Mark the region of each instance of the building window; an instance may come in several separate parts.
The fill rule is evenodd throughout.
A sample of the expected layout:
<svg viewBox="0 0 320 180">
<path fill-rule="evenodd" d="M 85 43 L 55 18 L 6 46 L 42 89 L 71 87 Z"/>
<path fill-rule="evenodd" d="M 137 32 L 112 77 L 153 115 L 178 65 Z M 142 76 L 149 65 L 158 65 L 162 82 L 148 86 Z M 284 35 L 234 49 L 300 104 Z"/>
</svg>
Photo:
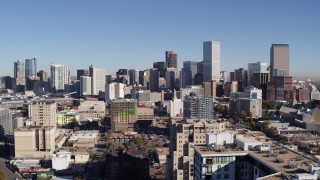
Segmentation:
<svg viewBox="0 0 320 180">
<path fill-rule="evenodd" d="M 229 174 L 224 174 L 224 179 L 229 179 Z"/>
</svg>

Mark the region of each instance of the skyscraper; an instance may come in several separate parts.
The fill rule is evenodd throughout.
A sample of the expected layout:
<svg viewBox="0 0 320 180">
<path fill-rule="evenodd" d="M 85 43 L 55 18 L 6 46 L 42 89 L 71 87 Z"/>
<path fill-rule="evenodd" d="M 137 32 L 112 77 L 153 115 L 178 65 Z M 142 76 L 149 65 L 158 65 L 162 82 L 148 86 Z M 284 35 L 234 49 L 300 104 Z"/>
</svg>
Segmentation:
<svg viewBox="0 0 320 180">
<path fill-rule="evenodd" d="M 205 79 L 204 77 L 204 81 L 212 80 L 216 80 L 218 83 L 220 79 L 220 42 L 212 41 L 206 41 L 204 42 L 203 43 L 203 61 L 206 62 L 211 62 L 211 79 Z M 204 72 L 203 76 L 206 77 L 205 73 L 209 73 L 208 72 Z"/>
<path fill-rule="evenodd" d="M 91 77 L 89 76 L 81 76 L 80 79 L 80 95 L 82 96 L 91 95 L 92 90 L 91 89 Z"/>
<path fill-rule="evenodd" d="M 272 82 L 274 76 L 289 76 L 289 45 L 287 44 L 272 44 L 272 46 L 270 50 L 270 78 Z"/>
<path fill-rule="evenodd" d="M 78 69 L 77 72 L 77 80 L 80 80 L 80 77 L 83 76 L 89 76 L 89 70 L 87 69 Z"/>
<path fill-rule="evenodd" d="M 69 70 L 67 66 L 59 64 L 51 64 L 51 68 L 50 66 L 51 72 L 51 86 L 55 91 L 64 90 L 64 85 L 69 83 Z"/>
<path fill-rule="evenodd" d="M 48 82 L 48 73 L 46 71 L 42 70 L 40 70 L 37 74 L 38 77 L 40 77 L 40 80 L 46 82 Z"/>
<path fill-rule="evenodd" d="M 177 54 L 172 51 L 166 51 L 166 61 L 168 65 L 169 68 L 177 68 L 178 66 Z"/>
<path fill-rule="evenodd" d="M 34 77 L 35 76 L 37 75 L 37 62 L 36 58 L 33 58 L 29 59 L 25 59 L 25 76 L 26 78 L 30 76 Z"/>
<path fill-rule="evenodd" d="M 89 68 L 91 79 L 92 77 L 91 84 L 91 91 L 92 91 L 91 95 L 98 95 L 100 90 L 104 92 L 105 90 L 106 78 L 105 73 L 106 75 L 106 70 L 101 68 L 95 68 L 91 65 Z"/>
<path fill-rule="evenodd" d="M 24 62 L 19 60 L 15 62 L 14 63 L 14 78 L 16 78 L 16 84 L 19 85 L 25 85 L 25 81 L 24 66 Z"/>
</svg>

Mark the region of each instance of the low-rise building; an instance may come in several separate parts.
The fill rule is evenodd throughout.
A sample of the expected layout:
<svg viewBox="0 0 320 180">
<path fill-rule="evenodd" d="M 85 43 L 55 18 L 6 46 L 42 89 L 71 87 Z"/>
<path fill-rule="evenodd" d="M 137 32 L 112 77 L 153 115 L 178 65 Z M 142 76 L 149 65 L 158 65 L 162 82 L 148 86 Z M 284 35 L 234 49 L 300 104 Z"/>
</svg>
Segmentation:
<svg viewBox="0 0 320 180">
<path fill-rule="evenodd" d="M 51 156 L 52 164 L 52 169 L 59 170 L 63 170 L 68 168 L 70 164 L 71 154 L 70 152 L 59 152 L 55 154 L 54 153 L 52 157 Z"/>
<path fill-rule="evenodd" d="M 169 155 L 169 148 L 156 148 L 155 151 L 155 153 L 160 165 L 165 164 L 166 164 L 167 160 L 166 159 L 167 155 Z"/>
<path fill-rule="evenodd" d="M 50 126 L 48 127 L 25 127 L 19 128 L 14 131 L 15 147 L 15 157 L 22 157 L 43 158 L 48 158 L 52 156 L 53 152 L 55 149 L 55 127 Z"/>
<path fill-rule="evenodd" d="M 78 108 L 78 112 L 80 116 L 80 121 L 85 121 L 89 119 L 100 119 L 105 117 L 106 113 L 106 107 L 105 102 L 101 101 L 85 101 L 81 103 L 81 104 Z"/>
<path fill-rule="evenodd" d="M 57 123 L 58 125 L 62 125 L 69 124 L 69 123 L 78 121 L 80 118 L 80 116 L 78 112 L 76 111 L 59 111 L 61 112 L 57 112 L 56 117 L 57 115 Z"/>
</svg>

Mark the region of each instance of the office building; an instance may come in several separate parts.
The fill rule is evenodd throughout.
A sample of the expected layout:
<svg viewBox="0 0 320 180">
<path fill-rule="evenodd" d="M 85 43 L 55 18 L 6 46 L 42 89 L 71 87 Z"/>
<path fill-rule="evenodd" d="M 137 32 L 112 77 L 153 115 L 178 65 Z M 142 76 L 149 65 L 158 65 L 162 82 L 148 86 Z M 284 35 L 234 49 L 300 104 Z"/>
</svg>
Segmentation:
<svg viewBox="0 0 320 180">
<path fill-rule="evenodd" d="M 100 120 L 106 116 L 106 105 L 104 101 L 83 101 L 85 102 L 81 102 L 80 106 L 78 106 L 78 112 L 80 117 L 80 121 L 96 120 Z"/>
<path fill-rule="evenodd" d="M 272 46 L 270 50 L 270 79 L 273 80 L 273 77 L 278 76 L 289 76 L 289 45 L 287 44 L 272 44 Z"/>
<path fill-rule="evenodd" d="M 111 103 L 111 127 L 112 131 L 117 132 L 117 131 L 122 130 L 125 132 L 133 132 L 134 130 L 134 124 L 136 123 L 137 119 L 137 102 L 136 100 L 124 99 L 116 99 L 118 100 L 113 100 Z"/>
<path fill-rule="evenodd" d="M 48 158 L 52 156 L 55 149 L 55 127 L 21 127 L 23 128 L 19 128 L 14 131 L 15 147 L 15 157 L 26 158 Z"/>
<path fill-rule="evenodd" d="M 214 80 L 217 82 L 219 82 L 220 78 L 220 42 L 212 41 L 206 41 L 204 42 L 203 43 L 203 61 L 206 62 L 210 62 L 211 64 L 211 78 L 209 79 L 204 78 L 204 81 L 213 80 Z M 206 71 L 204 74 L 204 77 L 206 77 L 205 73 L 207 73 Z"/>
<path fill-rule="evenodd" d="M 234 72 L 234 77 L 237 82 L 238 80 L 238 90 L 240 91 L 244 91 L 244 88 L 247 87 L 248 83 L 247 85 L 248 72 L 242 68 L 238 68 L 240 69 L 236 69 Z"/>
<path fill-rule="evenodd" d="M 29 119 L 30 117 L 32 121 L 34 126 L 51 126 L 56 127 L 56 105 L 55 101 L 50 101 L 42 100 L 40 101 L 35 101 L 31 104 L 29 106 Z"/>
<path fill-rule="evenodd" d="M 300 88 L 296 90 L 296 100 L 301 101 L 309 101 L 311 98 L 311 91 L 307 88 Z"/>
<path fill-rule="evenodd" d="M 128 70 L 129 78 L 129 83 L 130 85 L 139 84 L 139 71 L 135 69 L 130 69 Z"/>
<path fill-rule="evenodd" d="M 182 68 L 180 72 L 180 83 L 181 83 L 180 87 L 182 88 L 186 88 L 187 86 L 191 86 L 193 84 L 192 81 L 192 72 L 190 70 L 183 68 Z"/>
<path fill-rule="evenodd" d="M 192 94 L 185 96 L 184 100 L 183 101 L 183 106 L 184 118 L 194 118 L 209 119 L 213 119 L 214 115 L 214 111 L 213 98 L 210 96 L 201 96 L 190 93 Z"/>
<path fill-rule="evenodd" d="M 48 72 L 44 71 L 45 70 L 40 70 L 37 74 L 37 75 L 40 79 L 40 81 L 47 82 L 48 82 Z"/>
<path fill-rule="evenodd" d="M 178 58 L 177 54 L 172 51 L 166 51 L 165 56 L 166 54 L 166 63 L 168 64 L 168 68 L 176 68 L 177 70 L 178 66 Z"/>
<path fill-rule="evenodd" d="M 267 95 L 268 95 L 267 99 L 270 100 L 284 100 L 289 101 L 293 100 L 293 90 L 292 77 L 288 76 L 287 77 L 283 76 L 275 76 L 268 84 L 268 88 Z"/>
<path fill-rule="evenodd" d="M 193 93 L 196 94 L 200 96 L 203 96 L 204 94 L 204 88 L 201 86 L 189 86 L 185 88 L 181 88 L 180 91 L 180 99 L 183 101 L 185 97 L 186 96 L 191 94 L 189 93 Z"/>
<path fill-rule="evenodd" d="M 126 85 L 125 84 L 113 82 L 114 83 L 111 83 L 106 85 L 105 94 L 105 101 L 109 103 L 113 100 L 119 98 L 123 98 L 125 97 L 125 93 L 124 90 Z"/>
<path fill-rule="evenodd" d="M 230 97 L 230 94 L 234 92 L 238 92 L 238 82 L 233 80 L 232 82 L 228 82 L 224 84 L 224 96 L 226 97 Z"/>
<path fill-rule="evenodd" d="M 256 62 L 258 63 L 248 63 L 248 85 L 252 85 L 253 86 L 255 85 L 254 80 L 254 74 L 259 73 L 269 73 L 268 68 L 268 64 L 266 63 L 260 62 Z"/>
<path fill-rule="evenodd" d="M 14 77 L 16 80 L 16 85 L 25 85 L 25 81 L 24 66 L 24 62 L 19 60 L 15 62 L 14 63 Z"/>
<path fill-rule="evenodd" d="M 0 128 L 1 126 L 0 131 L 0 139 L 2 139 L 7 135 L 9 135 L 13 133 L 12 120 L 12 115 L 9 109 L 4 107 L 0 107 Z"/>
<path fill-rule="evenodd" d="M 92 80 L 91 82 L 92 78 L 89 76 L 81 76 L 80 79 L 80 95 L 83 96 L 87 96 L 91 95 L 92 91 L 91 86 Z"/>
<path fill-rule="evenodd" d="M 194 179 L 194 151 L 193 146 L 196 145 L 206 144 L 206 133 L 225 130 L 225 124 L 213 121 L 209 121 L 204 119 L 189 119 L 180 121 L 176 121 L 172 119 L 170 123 L 170 139 L 169 154 L 167 157 L 167 164 L 166 179 L 192 180 Z"/>
<path fill-rule="evenodd" d="M 240 115 L 242 113 L 240 112 L 245 112 L 248 117 L 252 112 L 252 116 L 256 118 L 262 117 L 262 91 L 263 90 L 252 87 L 248 87 L 246 88 L 245 88 L 244 92 L 235 92 L 230 94 L 229 107 L 229 114 L 231 115 L 235 112 Z"/>
<path fill-rule="evenodd" d="M 91 65 L 89 68 L 90 75 L 92 79 L 91 80 L 91 95 L 99 95 L 100 90 L 101 91 L 103 92 L 105 91 L 106 77 L 106 73 L 105 69 L 97 68 L 95 68 Z"/>
<path fill-rule="evenodd" d="M 64 88 L 65 84 L 69 84 L 69 68 L 67 66 L 60 64 L 51 64 L 51 68 L 50 66 L 51 72 L 51 87 L 52 87 L 54 91 L 59 91 L 64 90 Z"/>
<path fill-rule="evenodd" d="M 151 92 L 157 92 L 159 88 L 159 83 L 160 73 L 158 69 L 154 68 L 155 69 L 150 69 L 150 74 L 149 79 L 150 77 L 149 84 L 149 88 Z"/>
<path fill-rule="evenodd" d="M 166 72 L 165 74 L 166 86 L 168 88 L 173 92 L 175 88 L 175 81 L 176 79 L 175 76 L 176 78 L 175 73 L 174 69 L 173 71 L 168 70 L 170 68 L 168 68 Z"/>
<path fill-rule="evenodd" d="M 89 71 L 88 69 L 78 69 L 77 72 L 77 80 L 80 80 L 81 76 L 90 76 Z"/>
<path fill-rule="evenodd" d="M 25 59 L 25 76 L 26 78 L 31 76 L 32 77 L 36 76 L 37 74 L 37 60 L 36 58 L 33 58 L 29 59 Z"/>
</svg>

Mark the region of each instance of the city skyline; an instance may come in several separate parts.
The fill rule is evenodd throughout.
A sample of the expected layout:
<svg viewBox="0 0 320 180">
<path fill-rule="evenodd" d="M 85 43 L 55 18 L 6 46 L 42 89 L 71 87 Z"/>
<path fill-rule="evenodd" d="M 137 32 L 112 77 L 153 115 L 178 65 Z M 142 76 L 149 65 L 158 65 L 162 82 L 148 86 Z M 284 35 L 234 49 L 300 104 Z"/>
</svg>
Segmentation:
<svg viewBox="0 0 320 180">
<path fill-rule="evenodd" d="M 221 70 L 230 71 L 240 68 L 246 68 L 248 64 L 260 61 L 270 63 L 269 49 L 272 44 L 290 44 L 290 74 L 295 78 L 318 78 L 317 65 L 320 55 L 318 42 L 320 38 L 318 34 L 320 27 L 316 22 L 320 15 L 316 8 L 320 3 L 316 1 L 309 1 L 303 4 L 298 1 L 286 1 L 273 3 L 277 1 L 259 2 L 248 1 L 227 3 L 206 1 L 201 3 L 191 2 L 170 2 L 170 6 L 164 2 L 149 2 L 145 1 L 122 3 L 100 1 L 93 3 L 78 1 L 47 3 L 40 3 L 40 1 L 24 2 L 1 2 L 0 11 L 3 27 L 0 31 L 1 40 L 0 44 L 4 53 L 0 54 L 2 63 L 0 76 L 8 75 L 13 76 L 13 63 L 19 59 L 23 60 L 33 56 L 39 60 L 37 69 L 49 72 L 50 64 L 63 64 L 70 67 L 71 75 L 76 76 L 76 70 L 85 68 L 92 64 L 96 67 L 105 68 L 108 74 L 114 74 L 119 68 L 136 69 L 141 70 L 151 68 L 154 61 L 165 61 L 165 51 L 174 51 L 178 56 L 178 67 L 182 67 L 183 61 L 196 61 L 200 62 L 203 58 L 202 53 L 202 41 L 216 41 L 221 42 Z"/>
</svg>

